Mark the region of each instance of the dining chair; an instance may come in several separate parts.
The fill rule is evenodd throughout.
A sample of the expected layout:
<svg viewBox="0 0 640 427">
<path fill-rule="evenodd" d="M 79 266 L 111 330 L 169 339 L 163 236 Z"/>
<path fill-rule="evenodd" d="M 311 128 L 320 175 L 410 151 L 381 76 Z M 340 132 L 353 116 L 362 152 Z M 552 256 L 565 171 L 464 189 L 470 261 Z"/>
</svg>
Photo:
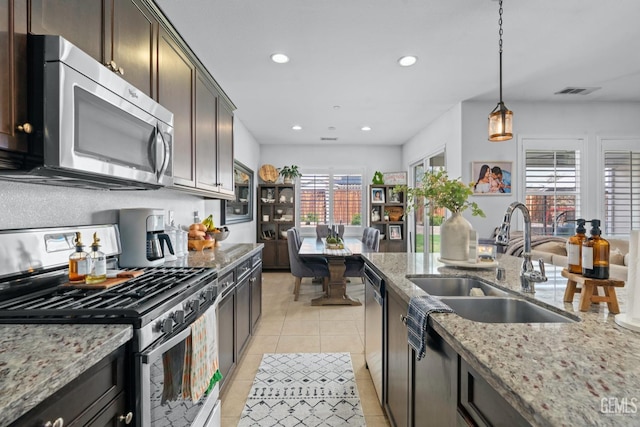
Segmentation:
<svg viewBox="0 0 640 427">
<path fill-rule="evenodd" d="M 364 284 L 364 260 L 359 256 L 354 256 L 345 258 L 345 272 L 342 277 L 360 277 Z M 369 252 L 379 252 L 379 242 L 380 230 L 372 227 L 366 227 L 363 233 L 363 244 Z"/>
<path fill-rule="evenodd" d="M 319 239 L 328 237 L 329 233 L 329 229 L 328 225 L 324 224 L 320 224 L 316 225 L 316 230 L 317 238 Z"/>
<path fill-rule="evenodd" d="M 287 232 L 287 241 L 291 274 L 295 277 L 294 294 L 294 301 L 298 300 L 301 281 L 304 278 L 312 278 L 321 277 L 323 281 L 323 291 L 326 292 L 328 287 L 328 282 L 330 274 L 327 260 L 320 257 L 315 257 L 309 261 L 302 259 L 299 255 L 300 245 L 296 236 L 296 230 L 290 228 Z"/>
</svg>

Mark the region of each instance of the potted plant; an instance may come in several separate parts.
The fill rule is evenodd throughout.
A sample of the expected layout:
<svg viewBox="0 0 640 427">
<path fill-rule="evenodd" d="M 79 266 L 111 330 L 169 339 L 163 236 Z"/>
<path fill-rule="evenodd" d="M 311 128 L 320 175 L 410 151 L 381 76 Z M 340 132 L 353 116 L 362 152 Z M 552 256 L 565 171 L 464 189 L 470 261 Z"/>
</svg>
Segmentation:
<svg viewBox="0 0 640 427">
<path fill-rule="evenodd" d="M 385 210 L 384 213 L 384 219 L 385 221 L 389 221 L 389 216 L 390 214 L 388 210 Z"/>
<path fill-rule="evenodd" d="M 290 166 L 283 166 L 283 167 L 279 169 L 279 175 L 283 176 L 284 180 L 283 180 L 285 184 L 291 184 L 295 178 L 301 176 L 301 174 L 298 169 L 298 165 L 292 165 Z"/>
<path fill-rule="evenodd" d="M 467 261 L 469 252 L 469 232 L 472 228 L 470 223 L 460 214 L 470 208 L 473 216 L 485 217 L 484 213 L 476 203 L 468 200 L 473 193 L 472 184 L 467 185 L 459 179 L 450 179 L 444 170 L 425 172 L 419 185 L 413 188 L 406 185 L 398 185 L 392 190 L 398 193 L 403 192 L 406 196 L 409 209 L 415 208 L 424 203 L 432 211 L 438 208 L 447 208 L 453 215 L 443 223 L 440 228 L 441 238 L 441 256 L 442 260 Z"/>
</svg>

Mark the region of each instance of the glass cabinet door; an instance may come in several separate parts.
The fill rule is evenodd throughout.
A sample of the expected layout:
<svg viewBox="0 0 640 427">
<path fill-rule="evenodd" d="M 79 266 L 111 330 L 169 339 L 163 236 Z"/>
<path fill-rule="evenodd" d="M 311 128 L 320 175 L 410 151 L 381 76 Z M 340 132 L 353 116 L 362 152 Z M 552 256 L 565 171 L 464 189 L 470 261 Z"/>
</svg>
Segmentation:
<svg viewBox="0 0 640 427">
<path fill-rule="evenodd" d="M 234 161 L 234 184 L 235 200 L 224 200 L 224 208 L 222 211 L 222 221 L 224 225 L 243 222 L 249 222 L 253 220 L 253 203 L 254 196 L 253 185 L 254 175 L 253 171 L 238 161 Z"/>
</svg>

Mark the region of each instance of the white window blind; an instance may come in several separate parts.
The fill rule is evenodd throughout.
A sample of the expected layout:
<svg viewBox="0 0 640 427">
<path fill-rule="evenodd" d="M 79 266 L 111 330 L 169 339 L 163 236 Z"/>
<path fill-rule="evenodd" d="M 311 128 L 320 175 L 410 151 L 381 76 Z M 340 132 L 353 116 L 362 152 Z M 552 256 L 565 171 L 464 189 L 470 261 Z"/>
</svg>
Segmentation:
<svg viewBox="0 0 640 427">
<path fill-rule="evenodd" d="M 608 235 L 629 235 L 632 229 L 640 230 L 640 151 L 632 151 L 604 150 L 604 232 Z"/>
<path fill-rule="evenodd" d="M 301 226 L 314 226 L 318 224 L 331 224 L 362 225 L 362 174 L 328 173 L 318 173 L 316 174 L 303 174 L 300 179 L 299 211 Z"/>
<path fill-rule="evenodd" d="M 548 235 L 573 235 L 575 228 L 575 223 L 566 221 L 578 218 L 580 214 L 580 150 L 540 150 L 526 149 L 525 154 L 525 186 L 526 204 L 531 214 L 533 234 Z"/>
</svg>

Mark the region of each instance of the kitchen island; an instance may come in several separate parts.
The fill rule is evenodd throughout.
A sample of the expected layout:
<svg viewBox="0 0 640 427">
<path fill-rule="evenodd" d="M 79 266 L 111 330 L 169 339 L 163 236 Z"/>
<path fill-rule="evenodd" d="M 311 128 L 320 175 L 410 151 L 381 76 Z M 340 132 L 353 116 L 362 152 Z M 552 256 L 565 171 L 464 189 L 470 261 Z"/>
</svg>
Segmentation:
<svg viewBox="0 0 640 427">
<path fill-rule="evenodd" d="M 365 254 L 369 264 L 384 278 L 388 290 L 395 293 L 407 303 L 412 296 L 425 295 L 424 291 L 412 283 L 406 276 L 419 276 L 442 275 L 480 277 L 522 297 L 557 311 L 569 312 L 581 321 L 568 323 L 483 323 L 467 320 L 455 314 L 437 313 L 430 316 L 433 329 L 510 405 L 529 423 L 536 426 L 567 426 L 590 425 L 619 426 L 640 425 L 640 416 L 637 412 L 640 396 L 640 334 L 620 327 L 614 321 L 605 304 L 593 305 L 587 313 L 578 310 L 579 298 L 570 303 L 562 302 L 567 280 L 560 276 L 560 267 L 547 268 L 548 282 L 536 284 L 536 294 L 521 294 L 519 276 L 521 258 L 502 256 L 497 260 L 506 271 L 506 280 L 498 282 L 495 278 L 495 269 L 465 269 L 448 267 L 437 261 L 437 254 L 391 253 Z M 618 295 L 622 312 L 625 311 L 626 289 L 622 288 Z"/>
</svg>

